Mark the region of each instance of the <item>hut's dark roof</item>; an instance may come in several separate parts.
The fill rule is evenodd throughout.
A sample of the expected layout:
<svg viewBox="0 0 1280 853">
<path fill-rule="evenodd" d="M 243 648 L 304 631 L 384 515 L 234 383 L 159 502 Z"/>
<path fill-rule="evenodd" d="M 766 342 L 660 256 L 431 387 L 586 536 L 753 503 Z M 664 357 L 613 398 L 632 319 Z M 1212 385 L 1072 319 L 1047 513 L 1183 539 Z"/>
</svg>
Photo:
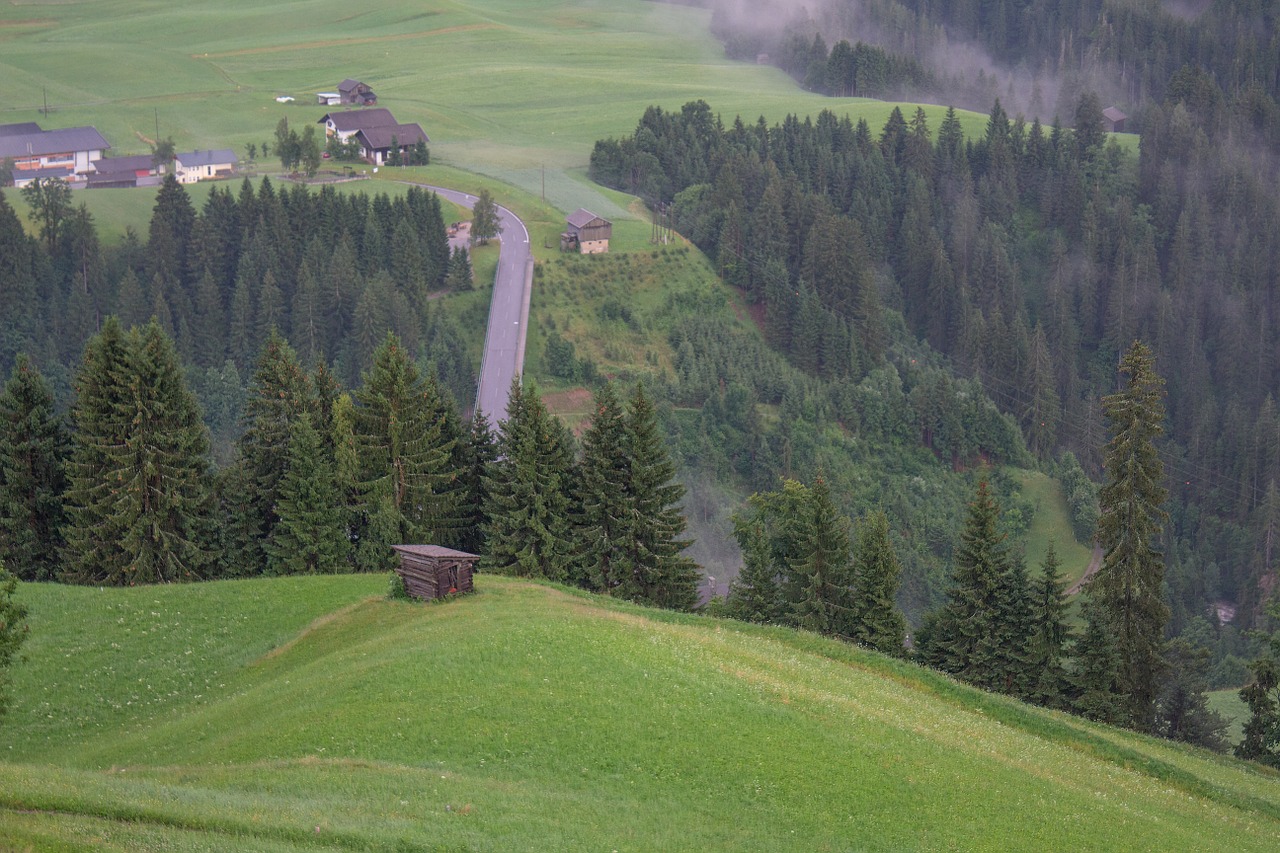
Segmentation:
<svg viewBox="0 0 1280 853">
<path fill-rule="evenodd" d="M 391 148 L 393 136 L 400 147 L 412 146 L 420 142 L 427 143 L 429 139 L 421 127 L 416 123 L 410 124 L 391 124 L 374 127 L 365 127 L 357 131 L 357 135 L 365 140 L 367 148 L 374 149 Z"/>
<path fill-rule="evenodd" d="M 479 555 L 473 554 L 435 545 L 415 545 L 406 544 L 390 546 L 396 551 L 416 556 L 440 558 L 465 559 L 479 559 Z"/>
<path fill-rule="evenodd" d="M 1128 118 L 1126 114 L 1115 106 L 1110 106 L 1102 111 L 1105 118 L 1112 122 L 1122 121 Z"/>
<path fill-rule="evenodd" d="M 566 220 L 568 224 L 576 228 L 582 228 L 587 226 L 595 220 L 600 220 L 602 224 L 610 224 L 608 221 L 585 209 L 580 208 L 572 214 L 568 216 Z"/>
<path fill-rule="evenodd" d="M 348 77 L 340 83 L 338 88 L 340 93 L 346 93 L 356 89 L 361 85 L 361 82 Z"/>
<path fill-rule="evenodd" d="M 374 109 L 351 110 L 328 113 L 317 122 L 323 124 L 331 120 L 336 130 L 346 132 L 397 124 L 396 120 L 387 108 L 372 108 Z"/>
</svg>

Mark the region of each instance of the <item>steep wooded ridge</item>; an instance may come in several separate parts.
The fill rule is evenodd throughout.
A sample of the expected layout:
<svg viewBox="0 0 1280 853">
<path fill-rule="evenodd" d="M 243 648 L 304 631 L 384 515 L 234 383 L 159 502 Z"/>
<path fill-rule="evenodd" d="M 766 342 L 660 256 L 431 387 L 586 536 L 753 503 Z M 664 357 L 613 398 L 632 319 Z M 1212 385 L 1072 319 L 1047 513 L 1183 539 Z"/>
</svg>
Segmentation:
<svg viewBox="0 0 1280 853">
<path fill-rule="evenodd" d="M 385 600 L 383 576 L 250 579 L 132 589 L 24 586 L 35 630 L 15 687 L 25 697 L 0 730 L 0 838 L 20 848 L 81 850 L 532 849 L 869 850 L 946 849 L 1271 850 L 1280 827 L 1280 787 L 1272 771 L 1044 711 L 965 687 L 929 671 L 814 635 L 647 609 L 528 581 L 482 576 L 478 593 L 450 604 L 425 606 Z M 85 636 L 112 636 L 112 643 L 85 643 Z"/>
<path fill-rule="evenodd" d="M 1114 388 L 1116 358 L 1135 337 L 1150 341 L 1168 385 L 1167 467 L 1173 479 L 1168 579 L 1179 630 L 1221 598 L 1241 601 L 1245 625 L 1257 616 L 1272 567 L 1267 547 L 1279 505 L 1274 484 L 1280 476 L 1280 422 L 1276 413 L 1280 343 L 1272 330 L 1280 279 L 1275 233 L 1280 217 L 1272 187 L 1280 159 L 1265 151 L 1251 157 L 1232 141 L 1252 132 L 1252 116 L 1237 105 L 1222 126 L 1194 103 L 1177 97 L 1150 109 L 1137 161 L 1104 134 L 1099 100 L 1088 93 L 1078 101 L 1073 132 L 1010 118 L 997 101 L 982 137 L 965 139 L 953 114 L 932 127 L 923 109 L 908 117 L 896 112 L 877 130 L 830 113 L 779 122 L 723 120 L 701 101 L 675 112 L 650 107 L 631 137 L 599 141 L 592 156 L 592 176 L 671 206 L 676 226 L 714 257 L 723 277 L 761 307 L 766 337 L 806 373 L 857 381 L 882 362 L 885 319 L 899 310 L 909 329 L 971 376 L 1020 424 L 1029 449 L 1042 459 L 1068 448 L 1095 472 L 1105 436 L 1098 400 Z M 949 456 L 953 410 L 921 409 L 924 441 Z"/>
</svg>

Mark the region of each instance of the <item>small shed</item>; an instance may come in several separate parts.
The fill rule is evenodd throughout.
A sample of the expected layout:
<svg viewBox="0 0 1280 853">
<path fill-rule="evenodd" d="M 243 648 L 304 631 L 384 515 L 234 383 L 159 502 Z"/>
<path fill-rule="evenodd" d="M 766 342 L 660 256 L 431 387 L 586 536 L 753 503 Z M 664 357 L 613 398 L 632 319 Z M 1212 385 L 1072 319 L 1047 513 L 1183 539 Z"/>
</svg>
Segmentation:
<svg viewBox="0 0 1280 853">
<path fill-rule="evenodd" d="M 585 209 L 581 208 L 566 218 L 567 230 L 561 236 L 561 251 L 568 251 L 576 249 L 582 254 L 607 253 L 612 226 L 611 222 Z"/>
<path fill-rule="evenodd" d="M 321 92 L 317 94 L 317 100 L 320 105 L 331 106 L 341 105 L 342 101 L 342 97 L 340 93 L 336 92 Z"/>
<path fill-rule="evenodd" d="M 399 554 L 400 563 L 396 571 L 403 580 L 408 593 L 416 599 L 432 600 L 450 595 L 474 592 L 473 573 L 474 564 L 481 558 L 477 555 L 434 545 L 393 545 L 393 549 Z"/>
<path fill-rule="evenodd" d="M 1110 132 L 1121 133 L 1125 132 L 1125 124 L 1128 117 L 1125 113 L 1115 106 L 1111 106 L 1103 110 L 1103 115 L 1107 124 L 1107 128 Z"/>
</svg>

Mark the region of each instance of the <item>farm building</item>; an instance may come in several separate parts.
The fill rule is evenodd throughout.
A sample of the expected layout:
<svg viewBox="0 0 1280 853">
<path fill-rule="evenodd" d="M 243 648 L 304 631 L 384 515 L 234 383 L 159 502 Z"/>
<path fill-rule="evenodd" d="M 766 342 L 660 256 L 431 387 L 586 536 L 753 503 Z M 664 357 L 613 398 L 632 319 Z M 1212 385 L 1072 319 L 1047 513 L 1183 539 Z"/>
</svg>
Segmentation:
<svg viewBox="0 0 1280 853">
<path fill-rule="evenodd" d="M 424 144 L 429 143 L 429 139 L 418 123 L 386 125 L 358 130 L 354 137 L 360 146 L 362 158 L 376 165 L 386 164 L 394 147 L 404 154 L 420 142 Z"/>
<path fill-rule="evenodd" d="M 431 141 L 418 123 L 400 124 L 385 107 L 365 110 L 352 110 L 328 113 L 318 121 L 325 126 L 326 137 L 335 137 L 344 144 L 354 139 L 360 147 L 362 158 L 375 165 L 380 165 L 386 162 L 391 152 L 393 140 L 403 153 L 421 142 L 425 144 Z"/>
<path fill-rule="evenodd" d="M 398 575 L 404 580 L 407 591 L 415 598 L 431 600 L 451 594 L 469 593 L 474 591 L 473 574 L 474 564 L 480 559 L 478 555 L 433 545 L 394 545 L 393 549 L 399 555 L 400 563 L 396 570 Z"/>
<path fill-rule="evenodd" d="M 568 228 L 561 236 L 561 251 L 576 250 L 583 254 L 607 253 L 612 226 L 611 222 L 581 207 L 566 219 Z"/>
<path fill-rule="evenodd" d="M 364 110 L 350 110 L 327 113 L 317 122 L 324 125 L 326 138 L 336 137 L 339 142 L 347 143 L 358 131 L 385 125 L 394 125 L 398 123 L 389 110 L 382 108 Z"/>
<path fill-rule="evenodd" d="M 158 185 L 161 180 L 158 169 L 154 166 L 151 154 L 99 159 L 92 161 L 92 171 L 87 175 L 88 188 L 115 188 Z"/>
<path fill-rule="evenodd" d="M 349 78 L 341 82 L 338 88 L 340 103 L 363 106 L 371 106 L 377 103 L 377 97 L 369 86 L 362 82 Z"/>
<path fill-rule="evenodd" d="M 1107 126 L 1107 130 L 1111 132 L 1120 133 L 1125 132 L 1125 124 L 1128 116 L 1115 106 L 1111 106 L 1103 110 L 1103 115 Z"/>
<path fill-rule="evenodd" d="M 231 177 L 239 160 L 231 149 L 219 149 L 217 150 L 200 150 L 175 154 L 174 172 L 179 182 L 185 184 L 195 183 L 201 180 Z"/>
<path fill-rule="evenodd" d="M 322 92 L 317 94 L 317 100 L 320 105 L 329 106 L 334 106 L 341 105 L 342 102 L 340 93 L 334 92 Z"/>
<path fill-rule="evenodd" d="M 90 126 L 51 130 L 43 130 L 34 122 L 0 125 L 0 160 L 13 160 L 16 186 L 21 186 L 35 178 L 57 177 L 73 181 L 80 180 L 92 170 L 91 161 L 102 158 L 104 151 L 111 147 L 98 131 Z"/>
</svg>

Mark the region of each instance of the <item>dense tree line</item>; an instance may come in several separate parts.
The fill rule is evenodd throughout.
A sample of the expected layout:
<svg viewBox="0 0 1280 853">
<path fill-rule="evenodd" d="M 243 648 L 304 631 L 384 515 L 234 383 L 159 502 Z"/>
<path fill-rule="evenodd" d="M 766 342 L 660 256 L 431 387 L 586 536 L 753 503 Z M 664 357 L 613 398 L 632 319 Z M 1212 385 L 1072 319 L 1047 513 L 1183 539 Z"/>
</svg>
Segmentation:
<svg viewBox="0 0 1280 853">
<path fill-rule="evenodd" d="M 48 384 L 22 355 L 0 399 L 0 553 L 23 579 L 123 585 L 228 577 L 387 570 L 394 565 L 393 544 L 422 542 L 475 549 L 489 570 L 560 581 L 658 606 L 687 609 L 696 605 L 700 570 L 684 555 L 682 496 L 655 407 L 641 385 L 623 408 L 610 384 L 603 386 L 580 456 L 570 432 L 542 404 L 535 386 L 512 386 L 509 416 L 494 435 L 483 418 L 468 427 L 433 374 L 422 374 L 400 339 L 388 331 L 355 389 L 349 393 L 323 363 L 308 373 L 285 337 L 270 329 L 255 366 L 232 463 L 215 471 L 210 463 L 208 430 L 184 378 L 176 348 L 157 320 L 127 329 L 112 315 L 89 341 L 76 374 L 69 442 L 53 409 Z"/>
<path fill-rule="evenodd" d="M 279 189 L 268 179 L 234 189 L 215 186 L 198 212 L 181 184 L 169 176 L 160 189 L 145 236 L 129 230 L 120 245 L 103 246 L 88 210 L 74 206 L 64 183 L 49 180 L 23 189 L 39 234 L 28 238 L 9 201 L 0 198 L 0 368 L 7 372 L 23 350 L 50 380 L 56 398 L 64 405 L 69 398 L 71 374 L 84 345 L 108 315 L 116 315 L 126 328 L 155 318 L 175 344 L 183 366 L 193 368 L 192 385 L 208 415 L 220 421 L 213 441 L 221 459 L 234 436 L 239 394 L 272 327 L 280 330 L 307 366 L 323 360 L 346 386 L 357 384 L 387 330 L 395 331 L 417 360 L 432 363 L 443 384 L 458 394 L 470 393 L 475 381 L 458 327 L 430 307 L 428 293 L 448 286 L 469 287 L 470 268 L 464 254 L 450 253 L 438 198 L 415 187 L 399 197 L 340 193 L 329 187 L 313 193 L 299 184 Z"/>
<path fill-rule="evenodd" d="M 672 203 L 679 228 L 712 255 L 723 275 L 762 308 L 766 337 L 812 376 L 864 380 L 881 368 L 899 311 L 908 330 L 947 356 L 1020 423 L 1028 448 L 1044 459 L 1070 449 L 1086 473 L 1099 476 L 1104 426 L 1100 399 L 1113 389 L 1112 365 L 1135 336 L 1149 340 L 1169 379 L 1168 438 L 1162 445 L 1175 484 L 1169 503 L 1168 553 L 1173 631 L 1180 632 L 1219 599 L 1237 600 L 1246 627 L 1260 615 L 1260 579 L 1275 569 L 1267 537 L 1280 503 L 1266 500 L 1272 480 L 1280 481 L 1280 422 L 1276 410 L 1280 340 L 1271 331 L 1280 279 L 1275 243 L 1280 207 L 1271 191 L 1280 157 L 1246 158 L 1231 140 L 1253 138 L 1256 116 L 1243 101 L 1211 97 L 1216 89 L 1190 73 L 1166 103 L 1151 108 L 1138 162 L 1105 140 L 1098 100 L 1086 93 L 1077 103 L 1074 132 L 1009 118 L 997 101 L 981 138 L 966 139 L 951 112 L 935 129 L 921 110 L 909 119 L 895 111 L 880 132 L 826 112 L 813 119 L 724 124 L 700 101 L 673 113 L 650 107 L 631 137 L 598 142 L 590 165 L 597 180 Z M 1083 491 L 1073 506 L 1084 527 L 1090 501 Z"/>
<path fill-rule="evenodd" d="M 1001 0 L 964 0 L 942 4 L 918 0 L 820 0 L 800 6 L 778 2 L 742 4 L 718 0 L 704 0 L 713 9 L 712 28 L 731 57 L 752 61 L 763 55 L 810 90 L 830 94 L 944 101 L 981 110 L 997 96 L 1016 104 L 1030 116 L 1068 118 L 1078 94 L 1089 88 L 1104 91 L 1142 123 L 1141 110 L 1166 99 L 1177 85 L 1176 75 L 1185 68 L 1202 68 L 1228 98 L 1245 97 L 1272 114 L 1273 132 L 1280 132 L 1275 101 L 1280 98 L 1280 16 L 1270 4 L 1256 0 L 1214 0 L 1189 13 L 1162 3 L 1119 0 Z"/>
</svg>

